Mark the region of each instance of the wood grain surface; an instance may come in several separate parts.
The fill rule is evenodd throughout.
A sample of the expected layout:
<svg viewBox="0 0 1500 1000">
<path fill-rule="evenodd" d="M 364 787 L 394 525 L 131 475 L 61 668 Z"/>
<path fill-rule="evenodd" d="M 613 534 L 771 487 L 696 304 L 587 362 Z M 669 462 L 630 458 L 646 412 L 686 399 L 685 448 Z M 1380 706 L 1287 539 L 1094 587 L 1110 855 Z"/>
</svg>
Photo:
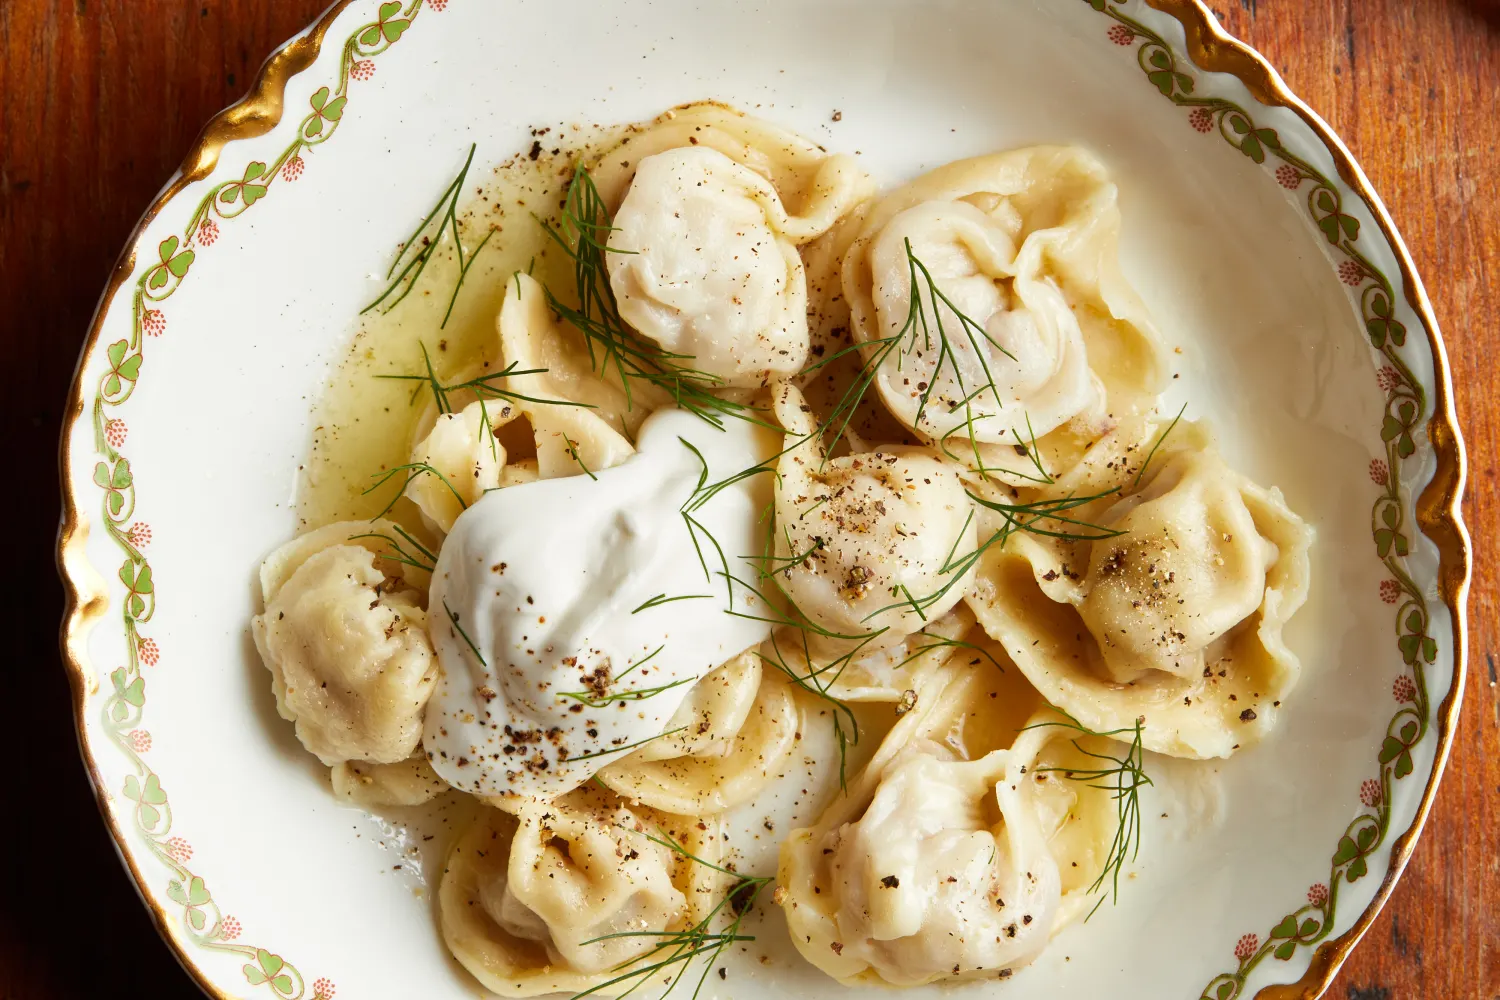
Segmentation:
<svg viewBox="0 0 1500 1000">
<path fill-rule="evenodd" d="M 192 998 L 198 995 L 154 931 L 107 838 L 79 760 L 55 634 L 63 597 L 51 565 L 59 505 L 55 466 L 61 408 L 80 345 L 111 265 L 140 213 L 166 180 L 205 119 L 244 92 L 263 57 L 322 11 L 324 0 L 0 0 L 0 348 L 16 376 L 3 390 L 4 440 L 19 451 L 5 534 L 14 559 L 4 576 L 13 640 L 2 674 L 14 751 L 0 781 L 7 802 L 0 894 L 0 999 L 89 1000 L 100 997 Z M 1476 541 L 1470 676 L 1462 724 L 1427 833 L 1394 897 L 1331 990 L 1337 1000 L 1500 1000 L 1500 700 L 1496 683 L 1497 527 L 1495 451 L 1500 418 L 1495 362 L 1500 355 L 1500 150 L 1500 9 L 1493 0 L 1216 0 L 1216 9 L 1228 29 L 1261 49 L 1300 95 L 1340 132 L 1383 195 L 1427 283 L 1448 343 L 1472 468 L 1466 511 Z"/>
</svg>

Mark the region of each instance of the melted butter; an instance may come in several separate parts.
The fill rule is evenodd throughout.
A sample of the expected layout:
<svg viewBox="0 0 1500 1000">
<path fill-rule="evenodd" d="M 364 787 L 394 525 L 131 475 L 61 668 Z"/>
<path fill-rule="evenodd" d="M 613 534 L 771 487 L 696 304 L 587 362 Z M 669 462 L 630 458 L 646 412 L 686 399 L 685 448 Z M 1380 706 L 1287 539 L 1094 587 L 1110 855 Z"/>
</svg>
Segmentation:
<svg viewBox="0 0 1500 1000">
<path fill-rule="evenodd" d="M 431 395 L 419 383 L 377 377 L 423 373 L 422 344 L 426 346 L 440 381 L 453 382 L 461 371 L 502 366 L 495 322 L 512 274 L 527 270 L 560 295 L 573 286 L 569 261 L 544 232 L 537 218 L 555 221 L 575 161 L 619 140 L 625 128 L 569 125 L 534 131 L 536 158 L 521 152 L 487 172 L 472 168 L 458 215 L 466 249 L 476 247 L 490 228 L 496 232 L 471 265 L 445 328 L 441 325 L 461 269 L 449 227 L 409 296 L 389 311 L 374 310 L 357 317 L 351 343 L 336 363 L 315 407 L 311 453 L 300 470 L 297 494 L 298 533 L 338 521 L 368 519 L 379 513 L 396 494 L 405 476 L 398 475 L 379 489 L 365 493 L 379 475 L 409 461 L 412 427 Z M 420 530 L 420 520 L 412 503 L 402 499 L 388 515 L 412 530 Z M 370 280 L 371 300 L 389 285 L 383 273 Z M 448 179 L 433 178 L 434 198 Z"/>
</svg>

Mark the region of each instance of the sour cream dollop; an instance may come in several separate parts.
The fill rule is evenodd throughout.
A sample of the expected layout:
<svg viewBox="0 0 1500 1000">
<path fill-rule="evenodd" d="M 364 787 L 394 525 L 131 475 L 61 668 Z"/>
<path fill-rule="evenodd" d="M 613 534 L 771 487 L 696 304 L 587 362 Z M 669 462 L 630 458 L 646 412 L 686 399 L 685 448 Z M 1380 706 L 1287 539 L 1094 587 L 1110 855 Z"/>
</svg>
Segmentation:
<svg viewBox="0 0 1500 1000">
<path fill-rule="evenodd" d="M 770 475 L 755 475 L 729 485 L 689 511 L 697 527 L 689 527 L 682 508 L 703 495 L 699 482 L 711 485 L 771 458 L 780 436 L 731 417 L 720 430 L 693 414 L 673 409 L 656 412 L 641 426 L 636 454 L 616 468 L 507 487 L 487 494 L 460 515 L 442 547 L 431 587 L 429 629 L 443 673 L 426 711 L 422 743 L 436 772 L 455 787 L 481 795 L 555 796 L 569 790 L 662 732 L 697 678 L 769 635 L 769 624 L 739 615 L 764 615 L 767 609 L 745 586 L 725 580 L 720 551 L 731 575 L 753 583 L 757 569 L 747 557 L 764 551 L 762 515 L 770 501 Z"/>
</svg>

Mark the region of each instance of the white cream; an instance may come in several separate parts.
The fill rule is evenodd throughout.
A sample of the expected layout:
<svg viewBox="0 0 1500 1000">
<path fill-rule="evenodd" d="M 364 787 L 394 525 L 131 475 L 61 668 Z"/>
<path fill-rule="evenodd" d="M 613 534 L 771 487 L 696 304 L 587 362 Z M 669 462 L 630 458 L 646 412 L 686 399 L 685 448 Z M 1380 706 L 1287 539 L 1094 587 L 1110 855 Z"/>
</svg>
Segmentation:
<svg viewBox="0 0 1500 1000">
<path fill-rule="evenodd" d="M 436 771 L 453 786 L 478 794 L 555 796 L 583 784 L 593 773 L 661 733 L 695 680 L 768 635 L 769 625 L 728 612 L 761 615 L 767 609 L 743 587 L 724 580 L 720 549 L 732 575 L 753 583 L 758 568 L 746 556 L 764 551 L 763 513 L 770 501 L 770 475 L 753 476 L 726 488 L 691 513 L 700 526 L 697 548 L 681 510 L 698 487 L 704 466 L 683 441 L 703 455 L 710 485 L 760 463 L 776 453 L 780 437 L 731 417 L 721 431 L 683 410 L 655 413 L 641 428 L 637 454 L 616 468 L 513 486 L 489 493 L 461 514 L 443 545 L 430 592 L 430 631 L 443 673 L 427 709 L 422 742 Z M 587 705 L 569 693 L 592 699 L 678 684 L 637 699 Z M 681 597 L 707 595 L 643 607 L 654 599 Z"/>
</svg>

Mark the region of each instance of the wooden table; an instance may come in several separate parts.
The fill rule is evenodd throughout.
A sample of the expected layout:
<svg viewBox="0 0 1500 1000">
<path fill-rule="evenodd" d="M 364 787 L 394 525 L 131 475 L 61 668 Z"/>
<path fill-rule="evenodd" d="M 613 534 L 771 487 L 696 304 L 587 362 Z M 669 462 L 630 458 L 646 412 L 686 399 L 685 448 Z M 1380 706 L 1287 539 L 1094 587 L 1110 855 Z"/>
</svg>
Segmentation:
<svg viewBox="0 0 1500 1000">
<path fill-rule="evenodd" d="M 79 761 L 54 631 L 62 603 L 51 556 L 59 505 L 55 472 L 60 409 L 81 341 L 108 271 L 140 212 L 172 171 L 203 121 L 244 91 L 265 54 L 322 11 L 324 0 L 0 0 L 0 345 L 14 367 L 4 390 L 4 441 L 21 452 L 12 466 L 14 503 L 6 593 L 14 644 L 3 671 L 14 747 L 5 781 L 7 846 L 0 882 L 0 1000 L 94 1000 L 99 997 L 193 998 L 199 996 L 152 928 L 107 838 Z M 1470 678 L 1463 722 L 1428 831 L 1394 897 L 1332 989 L 1337 1000 L 1496 1000 L 1500 995 L 1500 689 L 1496 688 L 1497 598 L 1495 452 L 1500 403 L 1493 363 L 1500 354 L 1500 274 L 1486 272 L 1500 257 L 1500 9 L 1494 0 L 1217 0 L 1221 21 L 1264 52 L 1298 92 L 1342 134 L 1384 196 L 1425 277 L 1449 344 L 1472 471 L 1466 512 L 1476 540 Z"/>
</svg>

